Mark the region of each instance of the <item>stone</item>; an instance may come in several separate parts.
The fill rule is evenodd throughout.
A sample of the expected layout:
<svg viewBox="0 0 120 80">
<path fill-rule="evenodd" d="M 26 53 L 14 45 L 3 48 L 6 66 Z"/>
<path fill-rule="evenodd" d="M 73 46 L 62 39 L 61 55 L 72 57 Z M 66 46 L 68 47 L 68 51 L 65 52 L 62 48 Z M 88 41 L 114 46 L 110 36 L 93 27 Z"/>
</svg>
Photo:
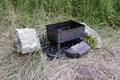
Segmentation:
<svg viewBox="0 0 120 80">
<path fill-rule="evenodd" d="M 103 74 L 100 69 L 97 69 L 97 68 L 90 65 L 79 65 L 74 68 L 74 72 L 77 74 L 75 80 L 104 80 L 104 78 Z"/>
<path fill-rule="evenodd" d="M 90 47 L 86 42 L 82 41 L 81 42 L 73 46 L 66 50 L 65 51 L 67 56 L 73 58 L 78 58 L 83 56 L 90 52 Z"/>
<path fill-rule="evenodd" d="M 102 43 L 101 39 L 99 35 L 96 31 L 92 29 L 86 24 L 82 22 L 79 22 L 85 26 L 85 35 L 90 36 L 91 33 L 92 37 L 96 37 L 96 38 L 98 42 L 96 48 L 101 48 L 102 47 Z"/>
<path fill-rule="evenodd" d="M 59 53 L 56 58 L 59 59 L 63 57 L 63 53 Z"/>
<path fill-rule="evenodd" d="M 16 29 L 15 40 L 15 46 L 17 50 L 18 53 L 23 53 L 21 54 L 29 53 L 35 51 L 35 50 L 40 48 L 40 42 L 36 32 L 35 29 L 29 28 L 31 29 L 27 28 L 23 28 L 25 29 Z"/>
</svg>

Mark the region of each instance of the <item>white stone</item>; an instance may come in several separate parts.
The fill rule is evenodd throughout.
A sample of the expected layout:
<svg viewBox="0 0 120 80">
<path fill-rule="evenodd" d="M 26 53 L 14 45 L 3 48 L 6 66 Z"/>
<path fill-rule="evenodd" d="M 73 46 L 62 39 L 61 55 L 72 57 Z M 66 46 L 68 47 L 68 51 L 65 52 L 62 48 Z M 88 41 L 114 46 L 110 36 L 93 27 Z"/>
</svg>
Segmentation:
<svg viewBox="0 0 120 80">
<path fill-rule="evenodd" d="M 40 48 L 40 42 L 36 32 L 35 29 L 23 28 L 25 29 L 16 29 L 15 40 L 15 45 L 17 49 L 17 52 L 19 53 L 26 54 L 24 53 L 29 53 L 35 51 L 35 50 Z"/>
<path fill-rule="evenodd" d="M 97 48 L 101 48 L 102 47 L 102 43 L 101 39 L 99 35 L 96 31 L 92 29 L 86 24 L 82 22 L 79 22 L 84 25 L 85 25 L 85 34 L 88 36 L 90 36 L 90 33 L 94 38 L 95 36 L 98 42 L 97 46 L 95 47 Z"/>
</svg>

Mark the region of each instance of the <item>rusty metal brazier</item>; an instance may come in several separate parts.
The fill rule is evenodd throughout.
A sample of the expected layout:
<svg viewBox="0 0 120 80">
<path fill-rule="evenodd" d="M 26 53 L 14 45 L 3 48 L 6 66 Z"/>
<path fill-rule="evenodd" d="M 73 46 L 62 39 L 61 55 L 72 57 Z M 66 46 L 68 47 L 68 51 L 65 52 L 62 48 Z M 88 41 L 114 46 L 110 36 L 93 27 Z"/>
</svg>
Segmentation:
<svg viewBox="0 0 120 80">
<path fill-rule="evenodd" d="M 60 44 L 68 41 L 83 37 L 84 35 L 85 26 L 77 22 L 70 20 L 69 21 L 65 21 L 60 23 L 52 24 L 46 26 L 48 39 L 53 42 L 57 43 L 58 49 L 59 51 L 60 49 Z"/>
</svg>

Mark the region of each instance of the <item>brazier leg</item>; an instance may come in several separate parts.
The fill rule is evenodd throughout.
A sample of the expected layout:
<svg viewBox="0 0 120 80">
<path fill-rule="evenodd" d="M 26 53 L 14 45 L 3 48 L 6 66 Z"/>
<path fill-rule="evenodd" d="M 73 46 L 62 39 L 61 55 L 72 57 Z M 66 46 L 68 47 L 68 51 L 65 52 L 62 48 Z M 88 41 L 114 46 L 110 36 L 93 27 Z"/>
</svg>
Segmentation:
<svg viewBox="0 0 120 80">
<path fill-rule="evenodd" d="M 60 43 L 57 44 L 58 52 L 59 54 L 61 51 L 60 47 L 61 49 L 60 44 Z"/>
</svg>

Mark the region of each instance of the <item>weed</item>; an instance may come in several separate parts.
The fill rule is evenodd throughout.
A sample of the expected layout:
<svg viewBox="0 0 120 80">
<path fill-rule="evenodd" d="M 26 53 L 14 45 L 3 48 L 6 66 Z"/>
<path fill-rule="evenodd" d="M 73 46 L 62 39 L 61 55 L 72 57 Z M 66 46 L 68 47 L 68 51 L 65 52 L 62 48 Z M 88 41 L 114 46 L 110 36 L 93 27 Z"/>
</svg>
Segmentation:
<svg viewBox="0 0 120 80">
<path fill-rule="evenodd" d="M 95 49 L 97 45 L 98 42 L 97 41 L 96 37 L 93 37 L 90 33 L 90 36 L 86 36 L 86 41 L 91 47 L 91 48 Z"/>
<path fill-rule="evenodd" d="M 11 55 L 12 54 L 8 54 L 7 57 L 8 61 L 11 63 L 12 62 Z"/>
</svg>

